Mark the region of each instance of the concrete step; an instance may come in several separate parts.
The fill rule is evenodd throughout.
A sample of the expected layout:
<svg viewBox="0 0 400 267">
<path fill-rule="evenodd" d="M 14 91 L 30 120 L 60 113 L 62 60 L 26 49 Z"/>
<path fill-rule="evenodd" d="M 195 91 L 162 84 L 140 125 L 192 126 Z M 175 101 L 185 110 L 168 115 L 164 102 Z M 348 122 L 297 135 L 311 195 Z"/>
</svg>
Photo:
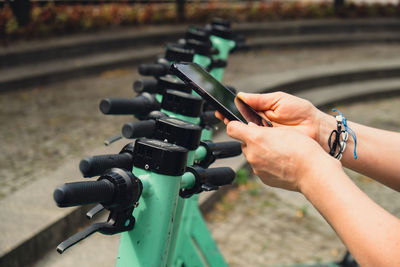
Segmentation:
<svg viewBox="0 0 400 267">
<path fill-rule="evenodd" d="M 281 36 L 304 35 L 313 34 L 340 33 L 357 33 L 362 32 L 366 33 L 375 32 L 400 32 L 400 20 L 391 18 L 387 19 L 378 19 L 348 19 L 300 20 L 289 21 L 265 22 L 256 23 L 258 22 L 234 24 L 235 32 L 249 37 L 252 36 L 266 36 L 270 37 Z"/>
<path fill-rule="evenodd" d="M 400 59 L 395 58 L 390 60 L 361 60 L 353 62 L 319 65 L 302 69 L 290 70 L 273 73 L 259 73 L 235 80 L 230 84 L 239 90 L 245 87 L 247 91 L 256 93 L 261 92 L 265 92 L 284 91 L 293 94 L 295 94 L 301 91 L 308 90 L 315 88 L 358 82 L 373 80 L 382 80 L 400 77 Z"/>
<path fill-rule="evenodd" d="M 125 50 L 137 49 L 174 41 L 182 37 L 188 25 L 160 26 L 143 26 L 101 31 L 89 33 L 76 34 L 68 36 L 55 37 L 43 40 L 25 41 L 4 47 L 0 47 L 0 68 L 6 68 L 33 63 L 51 61 L 76 57 L 84 57 L 90 55 L 102 53 L 117 52 Z"/>
<path fill-rule="evenodd" d="M 73 57 L 55 61 L 54 60 L 37 63 L 32 63 L 0 70 L 0 92 L 9 90 L 18 89 L 40 85 L 86 75 L 94 74 L 99 72 L 117 67 L 134 66 L 144 62 L 148 62 L 153 61 L 156 56 L 163 53 L 163 49 L 159 45 L 147 47 L 126 49 L 115 51 L 110 51 L 106 53 L 93 54 L 85 56 Z M 364 33 L 348 35 L 349 34 L 324 34 L 300 36 L 266 37 L 250 39 L 248 41 L 249 46 L 253 49 L 277 48 L 292 47 L 315 46 L 324 46 L 344 44 L 363 44 L 381 42 L 388 43 L 393 42 L 400 43 L 400 35 L 386 32 L 384 33 Z M 300 90 L 303 87 L 309 88 L 311 83 L 320 87 L 326 81 L 318 79 L 304 81 L 305 84 L 296 84 Z M 328 78 L 329 82 L 342 80 L 347 83 L 349 77 L 358 78 L 352 74 L 344 74 L 340 77 L 334 77 L 334 79 L 324 76 L 324 79 Z M 385 75 L 399 75 L 400 72 L 397 70 L 391 74 L 387 71 Z M 291 83 L 279 83 L 284 86 L 291 86 Z M 281 88 L 273 88 L 273 90 L 281 90 Z"/>
<path fill-rule="evenodd" d="M 232 83 L 232 85 L 239 90 L 246 87 L 246 92 L 255 93 L 264 93 L 282 91 L 310 100 L 313 104 L 319 108 L 324 108 L 345 103 L 367 100 L 371 98 L 387 97 L 400 94 L 400 59 L 393 59 L 391 60 L 370 61 L 365 60 L 344 64 L 344 63 L 311 67 L 303 69 L 284 71 L 278 73 L 262 74 L 258 74 L 243 78 Z"/>
<path fill-rule="evenodd" d="M 115 67 L 133 66 L 143 62 L 153 61 L 156 55 L 163 53 L 158 44 L 174 41 L 183 36 L 188 25 L 172 25 L 168 26 L 151 26 L 116 30 L 115 32 L 106 31 L 88 34 L 83 34 L 46 40 L 26 42 L 0 48 L 0 92 L 10 90 L 29 87 L 95 73 Z M 276 49 L 292 47 L 304 47 L 350 45 L 378 43 L 400 43 L 400 21 L 391 19 L 379 19 L 375 20 L 345 20 L 341 21 L 329 20 L 321 20 L 257 23 L 235 24 L 232 29 L 247 36 L 249 46 L 253 49 Z"/>
<path fill-rule="evenodd" d="M 295 95 L 310 100 L 315 105 L 324 108 L 340 105 L 346 103 L 358 101 L 363 101 L 371 99 L 384 98 L 400 94 L 400 78 L 392 78 L 392 79 L 368 81 L 337 85 L 333 86 L 320 87 L 318 90 L 307 90 L 299 92 Z"/>
<path fill-rule="evenodd" d="M 101 31 L 88 33 L 76 34 L 43 40 L 27 41 L 16 43 L 6 47 L 0 47 L 0 68 L 7 68 L 18 65 L 23 65 L 29 63 L 57 60 L 61 58 L 68 58 L 118 50 L 137 48 L 146 46 L 174 41 L 182 37 L 188 25 L 159 25 L 155 26 L 143 26 Z M 249 23 L 239 23 L 233 24 L 233 30 L 238 33 L 244 35 L 248 38 L 259 37 L 277 37 L 324 34 L 337 34 L 372 33 L 387 32 L 397 36 L 400 29 L 400 21 L 396 19 L 359 19 L 333 20 L 308 20 L 292 21 Z"/>
<path fill-rule="evenodd" d="M 158 45 L 139 49 L 133 48 L 133 49 L 103 53 L 86 56 L 76 57 L 55 61 L 50 61 L 38 63 L 33 63 L 0 70 L 0 92 L 5 91 L 35 86 L 52 82 L 57 82 L 71 78 L 94 74 L 110 69 L 137 65 L 141 63 L 153 61 L 157 55 L 164 53 L 162 48 Z"/>
<path fill-rule="evenodd" d="M 283 48 L 304 47 L 333 46 L 344 45 L 358 45 L 362 44 L 367 45 L 377 43 L 400 43 L 400 34 L 397 32 L 387 32 L 367 32 L 344 33 L 328 32 L 315 34 L 299 35 L 278 36 L 270 37 L 272 36 L 251 38 L 248 39 L 248 44 L 251 49 L 266 49 L 264 48 L 273 49 Z"/>
</svg>

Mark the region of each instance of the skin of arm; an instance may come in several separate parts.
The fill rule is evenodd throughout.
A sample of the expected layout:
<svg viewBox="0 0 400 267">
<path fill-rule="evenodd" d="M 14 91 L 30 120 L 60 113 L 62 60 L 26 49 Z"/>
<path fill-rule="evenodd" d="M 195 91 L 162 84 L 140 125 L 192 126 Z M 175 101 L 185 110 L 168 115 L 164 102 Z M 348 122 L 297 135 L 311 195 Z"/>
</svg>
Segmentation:
<svg viewBox="0 0 400 267">
<path fill-rule="evenodd" d="M 321 163 L 324 167 L 314 171 L 308 176 L 306 182 L 302 183 L 300 190 L 311 203 L 316 207 L 337 233 L 359 264 L 361 266 L 400 266 L 400 221 L 395 217 L 380 207 L 369 198 L 349 179 L 340 167 L 327 164 Z"/>
<path fill-rule="evenodd" d="M 399 220 L 371 201 L 346 175 L 343 171 L 341 163 L 325 152 L 317 142 L 299 131 L 295 131 L 286 127 L 276 127 L 272 128 L 262 127 L 252 124 L 246 125 L 237 121 L 227 122 L 227 134 L 242 142 L 242 150 L 255 172 L 265 184 L 272 186 L 301 192 L 319 211 L 335 230 L 361 266 L 400 266 L 400 224 Z"/>
<path fill-rule="evenodd" d="M 396 164 L 396 160 L 400 159 L 400 133 L 381 130 L 365 126 L 348 121 L 349 127 L 353 129 L 357 137 L 357 160 L 353 157 L 354 141 L 350 135 L 347 143 L 347 147 L 343 154 L 342 162 L 343 166 L 347 167 L 374 179 L 392 188 L 397 191 L 400 191 L 400 164 Z M 334 117 L 319 110 L 308 101 L 282 92 L 265 94 L 253 94 L 239 93 L 238 97 L 258 111 L 262 112 L 268 119 L 272 121 L 273 125 L 279 127 L 288 127 L 304 133 L 315 140 L 328 152 L 328 138 L 332 131 L 337 128 L 337 123 Z"/>
</svg>

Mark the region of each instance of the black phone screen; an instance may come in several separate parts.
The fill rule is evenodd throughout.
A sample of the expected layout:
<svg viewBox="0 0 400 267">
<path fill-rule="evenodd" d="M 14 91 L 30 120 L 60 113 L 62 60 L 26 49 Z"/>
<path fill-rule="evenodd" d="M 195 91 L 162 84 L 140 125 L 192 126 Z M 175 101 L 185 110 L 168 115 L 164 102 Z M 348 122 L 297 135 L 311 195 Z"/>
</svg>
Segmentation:
<svg viewBox="0 0 400 267">
<path fill-rule="evenodd" d="M 262 117 L 253 109 L 236 96 L 232 91 L 227 88 L 200 66 L 195 63 L 177 63 L 172 66 L 171 70 L 186 83 L 193 85 L 193 89 L 208 100 L 211 100 L 211 104 L 214 104 L 215 108 L 230 120 L 238 120 L 244 122 L 244 123 L 251 122 L 261 126 L 273 126 L 270 122 L 266 120 Z"/>
</svg>

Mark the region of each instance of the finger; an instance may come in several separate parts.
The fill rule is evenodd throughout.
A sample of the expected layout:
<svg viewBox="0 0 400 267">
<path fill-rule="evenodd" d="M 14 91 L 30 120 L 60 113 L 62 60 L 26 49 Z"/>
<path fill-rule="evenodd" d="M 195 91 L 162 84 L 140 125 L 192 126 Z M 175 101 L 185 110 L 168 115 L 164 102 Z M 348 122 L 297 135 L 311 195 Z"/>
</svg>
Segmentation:
<svg viewBox="0 0 400 267">
<path fill-rule="evenodd" d="M 215 117 L 216 117 L 222 121 L 226 118 L 218 111 L 215 111 Z"/>
<path fill-rule="evenodd" d="M 241 122 L 237 121 L 232 121 L 227 124 L 227 134 L 233 138 L 241 141 L 245 143 L 246 139 L 247 141 L 247 136 L 251 133 L 251 129 L 245 124 Z"/>
<path fill-rule="evenodd" d="M 242 142 L 241 147 L 242 154 L 245 156 L 247 152 L 247 147 L 246 143 Z"/>
<path fill-rule="evenodd" d="M 226 125 L 230 122 L 227 118 L 223 118 L 225 119 L 223 120 L 225 125 Z"/>
<path fill-rule="evenodd" d="M 246 143 L 243 143 L 242 141 L 241 146 L 242 151 L 244 154 L 244 151 L 247 147 Z"/>
<path fill-rule="evenodd" d="M 282 97 L 284 93 L 280 92 L 269 93 L 261 94 L 254 94 L 239 92 L 237 96 L 239 98 L 245 102 L 249 105 L 254 109 L 260 111 L 266 111 L 272 109 L 273 111 L 276 104 L 277 104 Z"/>
</svg>

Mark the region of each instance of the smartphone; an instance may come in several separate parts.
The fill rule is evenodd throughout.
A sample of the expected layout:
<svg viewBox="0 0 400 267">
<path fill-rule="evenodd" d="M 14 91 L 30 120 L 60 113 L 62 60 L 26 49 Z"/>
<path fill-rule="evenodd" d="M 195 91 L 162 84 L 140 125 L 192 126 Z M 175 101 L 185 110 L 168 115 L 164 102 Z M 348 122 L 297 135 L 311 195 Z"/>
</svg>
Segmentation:
<svg viewBox="0 0 400 267">
<path fill-rule="evenodd" d="M 217 80 L 203 68 L 199 65 L 195 63 L 175 63 L 171 65 L 171 72 L 181 79 L 184 83 L 188 85 L 201 96 L 212 105 L 224 116 L 229 120 L 237 120 L 247 124 L 248 122 L 252 122 L 260 126 L 267 126 L 272 127 L 271 122 L 265 119 L 252 108 Z"/>
</svg>

